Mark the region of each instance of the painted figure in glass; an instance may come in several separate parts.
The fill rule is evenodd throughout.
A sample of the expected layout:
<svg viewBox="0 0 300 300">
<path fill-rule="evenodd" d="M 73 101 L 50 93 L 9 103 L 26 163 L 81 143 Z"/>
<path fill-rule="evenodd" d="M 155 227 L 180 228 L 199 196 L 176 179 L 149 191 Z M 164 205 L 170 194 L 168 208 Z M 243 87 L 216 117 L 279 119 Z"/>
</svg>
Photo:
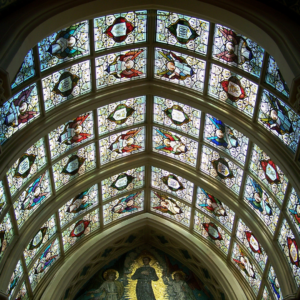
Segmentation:
<svg viewBox="0 0 300 300">
<path fill-rule="evenodd" d="M 281 292 L 279 283 L 277 277 L 274 277 L 270 279 L 271 286 L 275 295 L 276 295 L 277 299 L 280 299 L 281 297 Z"/>
<path fill-rule="evenodd" d="M 223 206 L 222 202 L 212 195 L 208 193 L 203 189 L 201 187 L 202 192 L 206 195 L 207 199 L 206 198 L 206 203 L 202 203 L 198 205 L 204 208 L 209 212 L 214 214 L 214 215 L 218 217 L 221 216 L 227 216 L 225 208 Z"/>
<path fill-rule="evenodd" d="M 182 209 L 180 208 L 174 200 L 165 195 L 158 193 L 154 192 L 154 193 L 161 201 L 160 200 L 160 205 L 156 207 L 153 207 L 153 209 L 156 209 L 164 213 L 167 213 L 171 215 L 174 215 L 183 213 Z"/>
<path fill-rule="evenodd" d="M 44 251 L 39 259 L 39 262 L 34 271 L 35 274 L 43 273 L 46 269 L 47 268 L 54 263 L 55 260 L 57 259 L 58 255 L 52 255 L 52 248 L 55 242 L 54 240 Z"/>
<path fill-rule="evenodd" d="M 138 128 L 140 129 L 131 130 L 125 133 L 118 136 L 115 142 L 114 142 L 109 146 L 109 150 L 114 151 L 120 154 L 123 153 L 127 152 L 131 152 L 139 149 L 142 148 L 141 146 L 134 144 L 135 140 L 135 136 L 142 130 L 142 128 Z"/>
<path fill-rule="evenodd" d="M 131 212 L 139 209 L 140 208 L 142 207 L 135 205 L 135 198 L 136 198 L 142 193 L 140 192 L 136 192 L 138 193 L 131 194 L 126 197 L 121 199 L 112 209 L 113 214 L 114 213 L 123 214 L 121 213 Z"/>
<path fill-rule="evenodd" d="M 89 190 L 86 190 L 78 195 L 74 198 L 71 204 L 67 209 L 66 211 L 69 213 L 74 213 L 74 214 L 86 209 L 90 206 L 94 204 L 90 203 L 87 203 L 88 199 L 89 199 L 88 194 L 89 194 Z"/>
<path fill-rule="evenodd" d="M 233 259 L 234 261 L 239 267 L 247 276 L 252 278 L 255 279 L 255 273 L 253 269 L 253 266 L 249 259 L 245 254 L 241 248 L 239 246 L 240 256 L 239 260 L 235 259 Z"/>
</svg>

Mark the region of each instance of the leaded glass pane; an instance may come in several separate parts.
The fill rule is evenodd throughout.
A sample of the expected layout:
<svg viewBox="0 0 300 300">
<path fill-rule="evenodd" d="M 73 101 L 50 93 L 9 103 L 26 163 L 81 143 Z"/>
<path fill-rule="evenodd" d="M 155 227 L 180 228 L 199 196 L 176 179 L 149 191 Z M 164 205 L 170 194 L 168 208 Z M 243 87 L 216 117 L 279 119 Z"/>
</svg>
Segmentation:
<svg viewBox="0 0 300 300">
<path fill-rule="evenodd" d="M 12 166 L 8 171 L 6 175 L 7 175 L 8 184 L 10 189 L 10 193 L 12 196 L 22 188 L 33 176 L 33 175 L 39 171 L 46 165 L 47 161 L 45 150 L 44 138 L 41 138 L 24 153 Z"/>
<path fill-rule="evenodd" d="M 105 201 L 111 198 L 121 194 L 126 193 L 134 189 L 138 189 L 144 187 L 145 181 L 145 166 L 140 167 L 128 170 L 110 177 L 102 181 L 101 180 L 102 192 L 102 200 Z"/>
<path fill-rule="evenodd" d="M 249 140 L 246 136 L 232 127 L 224 123 L 220 120 L 208 114 L 206 114 L 204 134 L 204 138 L 206 142 L 215 147 L 225 152 L 232 157 L 244 165 L 246 158 Z"/>
<path fill-rule="evenodd" d="M 296 151 L 300 135 L 300 117 L 290 108 L 283 102 L 267 91 L 265 89 L 262 95 L 260 107 L 258 117 L 258 122 L 260 123 L 273 134 L 278 138 L 286 145 L 295 153 Z"/>
<path fill-rule="evenodd" d="M 95 51 L 103 50 L 115 47 L 144 42 L 146 41 L 147 15 L 147 10 L 142 10 L 140 11 L 133 11 L 108 15 L 97 18 L 94 19 L 94 29 Z"/>
<path fill-rule="evenodd" d="M 210 78 L 208 84 L 208 94 L 213 97 L 234 107 L 238 110 L 251 117 L 253 116 L 254 109 L 257 97 L 258 85 L 239 75 L 229 70 L 217 65 L 212 64 L 210 72 Z"/>
<path fill-rule="evenodd" d="M 290 218 L 297 229 L 299 234 L 300 234 L 300 199 L 296 192 L 294 188 L 293 188 L 291 193 L 290 195 L 287 211 L 289 214 Z"/>
<path fill-rule="evenodd" d="M 197 157 L 198 149 L 198 142 L 186 137 L 176 133 L 159 128 L 153 126 L 153 151 L 180 161 L 184 163 L 188 164 L 194 167 L 196 166 Z"/>
<path fill-rule="evenodd" d="M 91 61 L 87 60 L 56 72 L 51 75 L 46 77 L 42 79 L 43 92 L 43 96 L 44 100 L 45 110 L 48 111 L 53 108 L 68 100 L 81 96 L 91 91 L 91 75 L 90 62 Z"/>
<path fill-rule="evenodd" d="M 268 276 L 268 280 L 273 294 L 275 298 L 276 299 L 281 300 L 283 299 L 279 283 L 274 269 L 271 265 L 270 270 Z"/>
<path fill-rule="evenodd" d="M 197 189 L 197 195 L 196 204 L 197 208 L 199 208 L 204 212 L 210 216 L 217 220 L 231 232 L 232 230 L 235 214 L 228 206 L 223 203 L 217 198 L 203 189 L 199 187 Z"/>
<path fill-rule="evenodd" d="M 18 300 L 28 300 L 29 298 L 27 291 L 26 285 L 24 281 L 18 293 L 17 294 L 15 299 Z"/>
<path fill-rule="evenodd" d="M 17 200 L 13 203 L 15 215 L 17 222 L 19 228 L 21 228 L 26 221 L 40 205 L 46 201 L 52 194 L 51 188 L 51 184 L 48 170 L 32 182 L 30 184 L 22 193 Z"/>
<path fill-rule="evenodd" d="M 204 55 L 207 53 L 207 49 L 209 33 L 209 22 L 193 17 L 172 12 L 163 11 L 157 10 L 157 17 L 156 41 L 184 48 Z"/>
<path fill-rule="evenodd" d="M 151 191 L 151 211 L 155 212 L 182 224 L 183 225 L 189 227 L 190 223 L 191 213 L 191 207 L 183 203 L 172 198 L 165 194 L 159 192 L 153 191 Z"/>
<path fill-rule="evenodd" d="M 105 225 L 119 219 L 135 213 L 143 210 L 144 208 L 144 191 L 140 191 L 128 195 L 110 202 L 103 205 L 103 213 L 104 223 Z"/>
<path fill-rule="evenodd" d="M 212 177 L 215 178 L 223 183 L 230 189 L 237 194 L 239 194 L 243 173 L 243 170 L 227 158 L 223 157 L 216 151 L 203 145 L 202 152 L 202 156 L 200 169 Z"/>
<path fill-rule="evenodd" d="M 3 104 L 3 106 L 0 106 L 0 118 L 1 122 L 0 131 L 0 143 L 2 144 L 10 138 L 14 134 L 21 129 L 36 119 L 40 114 L 39 98 L 38 97 L 36 84 L 32 84 L 32 85 L 26 88 L 14 96 Z"/>
<path fill-rule="evenodd" d="M 146 122 L 145 121 L 146 105 L 146 96 L 141 96 L 139 97 L 131 98 L 113 103 L 102 107 L 98 108 L 98 121 L 99 135 L 103 135 L 119 129 L 124 128 Z"/>
<path fill-rule="evenodd" d="M 89 171 L 95 168 L 96 166 L 95 144 L 90 144 L 84 147 L 69 155 L 64 158 L 58 162 L 52 167 L 53 171 L 54 181 L 56 190 L 60 189 L 60 188 L 79 176 L 84 174 Z"/>
<path fill-rule="evenodd" d="M 35 66 L 33 54 L 33 50 L 31 48 L 25 57 L 23 62 L 20 68 L 11 85 L 11 89 L 13 89 L 35 75 Z"/>
<path fill-rule="evenodd" d="M 195 57 L 172 51 L 159 48 L 155 48 L 155 57 L 154 76 L 155 78 L 170 82 L 189 88 L 202 92 L 203 90 L 205 75 L 206 62 Z"/>
<path fill-rule="evenodd" d="M 261 185 L 249 176 L 247 177 L 245 185 L 244 200 L 253 210 L 260 218 L 265 224 L 272 234 L 274 234 L 277 224 L 280 212 L 280 210 L 276 204 L 273 200 L 268 194 L 261 186 Z"/>
<path fill-rule="evenodd" d="M 152 167 L 151 184 L 152 187 L 162 191 L 167 192 L 174 195 L 181 199 L 190 203 L 192 203 L 194 184 L 184 178 L 173 173 L 156 167 Z"/>
<path fill-rule="evenodd" d="M 115 160 L 134 154 L 141 152 L 145 150 L 145 127 L 141 127 L 137 128 L 121 132 L 121 133 L 111 135 L 99 141 L 100 149 L 100 160 L 102 165 Z"/>
<path fill-rule="evenodd" d="M 43 71 L 67 61 L 73 60 L 90 54 L 89 41 L 89 30 L 88 21 L 83 21 L 78 23 L 74 24 L 55 33 L 44 39 L 38 43 L 38 47 L 40 62 L 41 71 Z"/>
<path fill-rule="evenodd" d="M 273 300 L 269 294 L 269 292 L 266 286 L 265 286 L 261 300 Z"/>
<path fill-rule="evenodd" d="M 6 206 L 7 202 L 6 201 L 5 189 L 4 191 L 3 181 L 0 181 L 0 217 L 3 211 Z"/>
<path fill-rule="evenodd" d="M 64 251 L 66 251 L 77 242 L 95 230 L 99 228 L 100 225 L 99 220 L 99 209 L 97 209 L 85 215 L 82 219 L 78 220 L 75 224 L 73 224 L 62 233 L 62 237 L 64 246 Z"/>
<path fill-rule="evenodd" d="M 200 234 L 205 238 L 216 245 L 216 247 L 220 249 L 227 256 L 230 243 L 230 235 L 221 227 L 216 223 L 212 222 L 212 220 L 203 214 L 197 211 L 195 211 L 195 219 L 194 230 Z"/>
<path fill-rule="evenodd" d="M 287 186 L 288 179 L 281 170 L 265 152 L 256 145 L 254 144 L 251 157 L 250 165 L 250 169 L 258 178 L 262 182 L 263 182 L 279 201 L 281 204 L 283 201 Z"/>
<path fill-rule="evenodd" d="M 6 293 L 9 297 L 9 299 L 12 299 L 12 296 L 17 285 L 19 281 L 23 274 L 23 270 L 21 262 L 21 260 L 19 260 L 16 266 L 10 279 L 8 287 Z"/>
<path fill-rule="evenodd" d="M 1 261 L 5 251 L 9 245 L 12 239 L 14 234 L 10 216 L 9 213 L 7 213 L 0 224 L 0 263 Z"/>
<path fill-rule="evenodd" d="M 69 223 L 78 216 L 82 214 L 96 206 L 98 203 L 98 184 L 94 185 L 88 189 L 78 194 L 59 209 L 59 215 L 61 228 L 62 228 L 67 224 Z"/>
<path fill-rule="evenodd" d="M 248 38 L 238 33 L 231 29 L 221 25 L 217 24 L 215 28 L 213 50 L 213 59 L 217 60 L 229 65 L 240 69 L 257 77 L 260 76 L 264 54 L 264 49 L 254 42 Z"/>
<path fill-rule="evenodd" d="M 126 50 L 106 55 L 96 58 L 96 79 L 97 89 L 116 84 L 126 82 L 133 80 L 142 79 L 146 77 L 147 48 L 136 49 Z"/>
<path fill-rule="evenodd" d="M 168 99 L 156 96 L 154 96 L 154 116 L 153 114 L 154 123 L 165 126 L 169 128 L 175 129 L 189 135 L 196 137 L 200 136 L 199 135 L 201 116 L 201 111 L 187 105 Z"/>
<path fill-rule="evenodd" d="M 93 112 L 92 111 L 82 114 L 71 120 L 59 126 L 54 130 L 48 134 L 49 141 L 51 154 L 51 158 L 54 159 L 58 157 L 69 150 L 93 138 L 94 138 L 94 131 Z"/>
</svg>

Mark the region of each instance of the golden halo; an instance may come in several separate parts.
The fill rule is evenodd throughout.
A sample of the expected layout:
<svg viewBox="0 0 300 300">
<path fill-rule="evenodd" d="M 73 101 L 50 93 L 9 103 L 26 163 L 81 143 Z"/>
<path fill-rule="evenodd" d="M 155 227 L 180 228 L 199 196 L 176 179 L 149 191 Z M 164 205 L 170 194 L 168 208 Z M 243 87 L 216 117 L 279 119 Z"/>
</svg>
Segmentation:
<svg viewBox="0 0 300 300">
<path fill-rule="evenodd" d="M 180 274 L 182 278 L 182 280 L 185 280 L 186 276 L 186 274 L 181 270 L 176 270 L 178 271 L 174 271 L 172 274 L 172 278 L 175 280 L 174 276 L 175 278 L 175 274 Z"/>
<path fill-rule="evenodd" d="M 103 277 L 106 281 L 107 279 L 108 274 L 113 272 L 114 274 L 115 272 L 116 276 L 115 280 L 117 280 L 119 277 L 119 272 L 117 270 L 113 269 L 109 269 L 107 270 L 103 273 Z"/>
</svg>

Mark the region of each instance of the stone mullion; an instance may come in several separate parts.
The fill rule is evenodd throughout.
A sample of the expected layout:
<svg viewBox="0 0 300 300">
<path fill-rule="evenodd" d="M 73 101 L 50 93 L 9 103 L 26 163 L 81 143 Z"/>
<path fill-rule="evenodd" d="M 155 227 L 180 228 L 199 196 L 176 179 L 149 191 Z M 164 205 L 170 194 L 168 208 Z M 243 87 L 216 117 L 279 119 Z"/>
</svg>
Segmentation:
<svg viewBox="0 0 300 300">
<path fill-rule="evenodd" d="M 47 134 L 45 138 L 46 149 L 47 163 L 49 174 L 51 184 L 52 188 L 51 190 L 52 192 L 52 196 L 55 197 L 56 195 L 56 191 L 54 179 L 52 166 L 53 166 L 51 159 L 50 145 L 49 140 Z"/>
<path fill-rule="evenodd" d="M 147 164 L 145 166 L 145 183 L 144 200 L 144 212 L 150 212 L 151 210 L 151 195 L 150 197 L 151 189 L 151 165 Z"/>
<path fill-rule="evenodd" d="M 270 292 L 267 286 L 268 285 L 267 283 L 268 273 L 270 269 L 270 263 L 269 258 L 266 263 L 265 268 L 263 272 L 262 277 L 260 288 L 256 299 L 259 300 L 261 300 L 263 295 L 263 293 L 265 286 L 266 286 L 269 292 L 269 294 L 271 297 L 271 299 L 274 299 L 273 295 Z"/>
<path fill-rule="evenodd" d="M 154 53 L 154 49 L 153 45 L 155 41 L 155 36 L 156 32 L 155 28 L 156 22 L 156 10 L 148 10 L 147 15 L 147 45 L 146 43 L 147 49 L 147 78 L 151 80 L 153 78 L 154 74 L 154 60 L 155 62 Z M 141 45 L 140 48 L 142 47 Z"/>
<path fill-rule="evenodd" d="M 202 152 L 203 138 L 204 133 L 204 129 L 206 113 L 202 111 L 201 113 L 200 128 L 200 132 L 198 142 L 198 153 L 196 165 L 196 170 L 197 172 L 200 168 Z"/>
<path fill-rule="evenodd" d="M 92 93 L 95 93 L 97 89 L 96 84 L 96 77 L 95 58 L 95 52 L 94 33 L 94 21 L 95 20 L 91 19 L 89 21 L 89 33 L 90 47 L 91 61 L 90 59 L 91 73 L 91 79 Z"/>
<path fill-rule="evenodd" d="M 103 211 L 103 205 L 102 190 L 101 181 L 100 181 L 97 183 L 98 187 L 98 200 L 99 216 L 99 227 L 102 232 L 104 226 Z M 99 145 L 99 142 L 98 143 Z"/>
<path fill-rule="evenodd" d="M 98 119 L 98 110 L 96 107 L 93 111 L 94 128 L 95 142 L 95 147 L 96 155 L 95 153 L 96 163 L 96 169 L 100 169 L 100 154 L 99 137 Z"/>
<path fill-rule="evenodd" d="M 232 228 L 230 243 L 228 250 L 227 258 L 227 262 L 231 262 L 231 258 L 233 249 L 233 247 L 235 240 L 236 232 L 239 218 L 235 213 L 235 216 Z"/>
<path fill-rule="evenodd" d="M 56 226 L 56 235 L 57 235 L 59 240 L 60 250 L 61 257 L 64 257 L 65 256 L 64 249 L 63 245 L 62 232 L 60 224 L 60 219 L 58 210 L 53 214 L 55 214 Z"/>
</svg>

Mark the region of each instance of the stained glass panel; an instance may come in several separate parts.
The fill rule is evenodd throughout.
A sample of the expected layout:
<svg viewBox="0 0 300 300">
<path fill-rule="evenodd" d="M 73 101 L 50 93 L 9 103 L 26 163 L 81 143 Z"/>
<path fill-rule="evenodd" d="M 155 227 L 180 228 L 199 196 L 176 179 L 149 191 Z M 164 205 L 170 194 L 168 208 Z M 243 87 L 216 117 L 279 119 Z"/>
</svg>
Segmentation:
<svg viewBox="0 0 300 300">
<path fill-rule="evenodd" d="M 154 113 L 153 118 L 155 123 L 183 132 L 186 134 L 198 137 L 199 135 L 201 111 L 173 100 L 168 99 L 156 96 L 154 96 Z"/>
<path fill-rule="evenodd" d="M 193 194 L 194 184 L 184 178 L 173 173 L 156 167 L 152 167 L 151 184 L 152 187 L 162 191 L 170 193 L 176 196 L 181 199 L 190 203 L 192 202 Z"/>
<path fill-rule="evenodd" d="M 26 285 L 24 281 L 20 289 L 15 298 L 17 300 L 28 300 L 29 298 L 27 291 Z"/>
<path fill-rule="evenodd" d="M 203 214 L 197 211 L 195 211 L 195 219 L 194 230 L 199 233 L 205 238 L 216 245 L 216 247 L 220 249 L 227 256 L 230 243 L 230 236 L 223 228 L 219 226 L 215 223 L 209 218 Z"/>
<path fill-rule="evenodd" d="M 269 189 L 279 201 L 281 204 L 283 201 L 287 186 L 288 179 L 280 169 L 266 153 L 256 145 L 254 144 L 251 157 L 250 165 L 250 169 Z"/>
<path fill-rule="evenodd" d="M 2 144 L 18 131 L 36 119 L 40 114 L 40 110 L 36 84 L 32 84 L 32 85 L 26 88 L 14 96 L 3 104 L 0 108 L 0 118 L 1 122 L 0 131 L 0 143 Z"/>
<path fill-rule="evenodd" d="M 288 106 L 266 90 L 265 89 L 262 95 L 260 107 L 258 117 L 258 122 L 262 124 L 266 128 L 273 134 L 276 136 L 286 145 L 294 152 L 296 152 L 297 147 L 300 135 L 300 117 L 290 108 Z"/>
<path fill-rule="evenodd" d="M 234 107 L 238 110 L 251 117 L 253 114 L 257 96 L 258 85 L 239 75 L 229 70 L 216 65 L 212 64 L 210 72 L 210 77 L 208 85 L 208 94 L 213 97 Z"/>
<path fill-rule="evenodd" d="M 98 204 L 98 184 L 94 185 L 88 189 L 78 194 L 59 209 L 59 215 L 61 227 L 62 228 L 67 224 L 71 222 L 73 219 L 89 210 L 94 207 Z"/>
<path fill-rule="evenodd" d="M 288 215 L 289 213 L 290 218 L 294 224 L 300 235 L 300 199 L 296 192 L 294 188 L 293 188 L 291 193 L 290 196 L 288 205 L 287 209 Z"/>
<path fill-rule="evenodd" d="M 41 255 L 35 262 L 33 266 L 30 270 L 28 275 L 32 290 L 34 291 L 34 290 L 40 281 L 60 256 L 60 251 L 58 238 L 48 245 Z"/>
<path fill-rule="evenodd" d="M 269 294 L 269 292 L 266 286 L 265 286 L 261 300 L 273 300 Z"/>
<path fill-rule="evenodd" d="M 94 29 L 95 51 L 98 51 L 114 47 L 127 45 L 137 43 L 146 42 L 147 15 L 146 9 L 141 11 L 132 11 L 128 12 L 109 15 L 104 16 L 94 19 Z"/>
<path fill-rule="evenodd" d="M 47 111 L 59 105 L 64 102 L 85 94 L 91 91 L 91 75 L 90 62 L 91 61 L 87 60 L 56 72 L 51 75 L 46 77 L 42 79 L 43 94 L 45 109 Z"/>
<path fill-rule="evenodd" d="M 137 168 L 128 170 L 124 172 L 117 174 L 106 179 L 101 182 L 102 190 L 102 200 L 105 201 L 111 198 L 121 194 L 126 193 L 134 189 L 138 189 L 143 187 L 145 183 L 145 168 L 146 167 L 142 166 Z"/>
<path fill-rule="evenodd" d="M 90 139 L 94 138 L 94 132 L 93 125 L 94 127 L 93 116 L 93 112 L 91 111 L 84 114 L 78 116 L 72 120 L 70 120 L 63 124 L 59 126 L 59 127 L 48 134 L 49 141 L 51 154 L 51 158 L 53 159 L 58 157 L 64 153 L 72 148 L 77 147 L 78 145 L 87 141 Z"/>
<path fill-rule="evenodd" d="M 8 287 L 6 292 L 9 297 L 9 299 L 11 299 L 15 289 L 19 281 L 19 280 L 23 274 L 23 270 L 22 265 L 20 260 L 19 260 L 16 266 L 10 279 Z"/>
<path fill-rule="evenodd" d="M 55 217 L 54 215 L 47 220 L 35 234 L 27 246 L 24 251 L 24 256 L 27 267 L 39 251 L 48 241 L 56 232 L 56 228 Z"/>
<path fill-rule="evenodd" d="M 40 170 L 46 165 L 47 161 L 45 150 L 44 138 L 41 138 L 24 153 L 12 166 L 8 171 L 6 175 L 7 175 L 8 184 L 10 189 L 10 192 L 12 196 L 22 188 L 33 176 L 36 173 Z"/>
<path fill-rule="evenodd" d="M 44 39 L 38 43 L 38 47 L 40 62 L 41 71 L 43 71 L 67 61 L 73 60 L 90 54 L 89 44 L 89 30 L 88 21 L 83 21 L 72 25 L 57 32 Z"/>
<path fill-rule="evenodd" d="M 146 96 L 141 96 L 139 97 L 131 98 L 124 100 L 120 101 L 98 108 L 98 121 L 99 135 L 103 135 L 118 129 L 124 128 L 130 126 L 136 125 L 145 122 L 146 104 Z"/>
<path fill-rule="evenodd" d="M 9 245 L 13 237 L 13 229 L 10 216 L 9 213 L 7 213 L 0 224 L 0 263 L 1 261 L 5 251 Z"/>
<path fill-rule="evenodd" d="M 162 129 L 161 128 L 153 127 L 153 151 L 169 157 L 173 158 L 182 162 L 190 165 L 194 167 L 196 166 L 197 157 L 198 149 L 198 142 L 186 137 L 173 132 Z"/>
<path fill-rule="evenodd" d="M 271 232 L 273 234 L 274 234 L 277 224 L 280 212 L 279 208 L 277 206 L 273 200 L 268 194 L 261 186 L 261 185 L 249 176 L 247 176 L 245 189 L 244 196 L 244 200 L 262 220 Z"/>
<path fill-rule="evenodd" d="M 231 232 L 232 230 L 235 214 L 228 206 L 223 203 L 217 198 L 203 189 L 199 187 L 197 189 L 197 198 L 196 203 L 197 207 L 210 216 L 216 219 L 217 220 Z"/>
<path fill-rule="evenodd" d="M 159 48 L 155 48 L 155 58 L 154 77 L 158 79 L 164 80 L 202 92 L 203 90 L 205 75 L 206 62 L 195 57 L 172 51 Z"/>
<path fill-rule="evenodd" d="M 52 193 L 51 190 L 51 184 L 48 170 L 43 174 L 41 175 L 30 184 L 22 193 L 19 197 L 17 201 L 13 203 L 15 215 L 17 221 L 18 227 L 21 228 L 26 221 L 37 208 L 50 197 Z"/>
<path fill-rule="evenodd" d="M 31 48 L 25 57 L 23 62 L 20 68 L 11 85 L 11 89 L 13 89 L 35 75 L 35 66 L 33 54 L 33 50 Z"/>
<path fill-rule="evenodd" d="M 53 173 L 54 179 L 55 187 L 56 191 L 77 177 L 84 174 L 89 171 L 95 168 L 96 166 L 95 144 L 90 144 L 84 147 L 69 155 L 64 158 L 57 163 L 53 167 Z"/>
<path fill-rule="evenodd" d="M 222 156 L 216 151 L 203 145 L 202 156 L 200 169 L 204 172 L 220 181 L 226 185 L 230 189 L 237 194 L 239 194 L 243 173 L 242 169 L 228 159 Z"/>
<path fill-rule="evenodd" d="M 99 228 L 100 225 L 99 220 L 99 209 L 97 209 L 85 215 L 82 219 L 78 220 L 75 224 L 73 224 L 62 233 L 62 237 L 64 246 L 64 251 L 66 251 L 77 242 L 95 230 Z"/>
<path fill-rule="evenodd" d="M 165 194 L 159 192 L 153 191 L 151 191 L 151 211 L 155 212 L 182 224 L 183 225 L 188 227 L 190 225 L 191 211 L 191 207 L 183 203 L 172 198 Z"/>
<path fill-rule="evenodd" d="M 141 152 L 145 150 L 145 127 L 141 127 L 121 132 L 122 133 L 114 134 L 99 141 L 100 149 L 100 160 L 102 165 L 115 160 L 134 154 Z"/>
<path fill-rule="evenodd" d="M 3 211 L 6 206 L 6 197 L 4 189 L 3 183 L 4 182 L 0 181 L 0 217 Z"/>
<path fill-rule="evenodd" d="M 144 208 L 144 191 L 138 191 L 140 192 L 136 192 L 115 200 L 104 205 L 103 206 L 103 211 L 104 223 L 105 225 L 119 219 L 135 213 L 143 210 Z"/>
<path fill-rule="evenodd" d="M 207 54 L 207 49 L 209 33 L 209 22 L 196 18 L 172 12 L 163 11 L 157 10 L 157 17 L 156 41 L 184 48 L 202 54 Z"/>
<path fill-rule="evenodd" d="M 270 270 L 268 276 L 268 280 L 273 294 L 275 298 L 276 299 L 281 300 L 283 299 L 279 283 L 274 269 L 271 265 Z"/>
<path fill-rule="evenodd" d="M 146 66 L 147 48 L 136 49 L 126 50 L 106 55 L 96 58 L 96 71 L 97 89 L 101 88 L 115 84 L 126 82 L 133 80 L 142 79 L 146 77 Z"/>
<path fill-rule="evenodd" d="M 217 24 L 215 28 L 213 48 L 213 59 L 220 61 L 231 66 L 236 67 L 257 77 L 260 77 L 261 70 L 264 54 L 264 49 L 254 42 L 248 38 L 238 33 L 231 29 L 221 25 Z"/>
</svg>

